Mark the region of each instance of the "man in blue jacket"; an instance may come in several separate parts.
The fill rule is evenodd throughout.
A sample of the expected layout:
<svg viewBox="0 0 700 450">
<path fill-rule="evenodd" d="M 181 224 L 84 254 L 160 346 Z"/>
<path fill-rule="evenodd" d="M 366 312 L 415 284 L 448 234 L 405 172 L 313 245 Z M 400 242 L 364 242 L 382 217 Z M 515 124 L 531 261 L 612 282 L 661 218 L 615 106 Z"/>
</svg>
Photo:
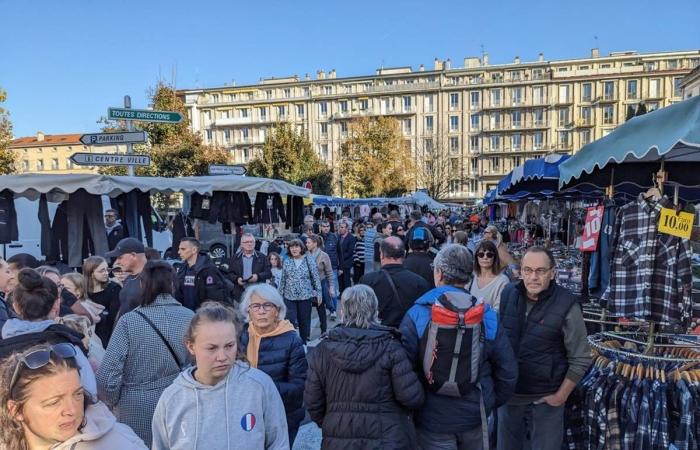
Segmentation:
<svg viewBox="0 0 700 450">
<path fill-rule="evenodd" d="M 517 378 L 517 364 L 510 342 L 499 325 L 497 313 L 487 306 L 482 322 L 484 341 L 480 362 L 478 388 L 472 389 L 460 398 L 436 394 L 426 389 L 426 401 L 415 417 L 419 448 L 425 449 L 483 450 L 486 430 L 483 418 L 496 408 L 506 403 L 514 391 Z M 436 256 L 433 264 L 436 287 L 417 299 L 405 316 L 400 326 L 404 348 L 425 382 L 425 377 L 422 373 L 422 357 L 420 350 L 420 342 L 431 319 L 431 309 L 436 300 L 444 293 L 452 291 L 464 291 L 464 286 L 470 281 L 473 264 L 471 255 L 464 245 L 445 245 Z"/>
</svg>

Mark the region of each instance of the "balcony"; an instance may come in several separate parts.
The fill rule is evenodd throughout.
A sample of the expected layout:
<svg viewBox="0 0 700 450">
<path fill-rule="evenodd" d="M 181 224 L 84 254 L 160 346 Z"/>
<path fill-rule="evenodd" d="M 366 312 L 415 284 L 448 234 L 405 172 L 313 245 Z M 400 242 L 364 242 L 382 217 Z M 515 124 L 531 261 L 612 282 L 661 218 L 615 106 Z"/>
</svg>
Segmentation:
<svg viewBox="0 0 700 450">
<path fill-rule="evenodd" d="M 590 118 L 580 118 L 575 120 L 575 126 L 578 128 L 582 128 L 591 127 L 595 126 L 594 121 Z"/>
<path fill-rule="evenodd" d="M 217 118 L 214 122 L 214 126 L 223 126 L 244 125 L 253 123 L 252 117 L 238 117 L 232 118 Z"/>
<path fill-rule="evenodd" d="M 616 95 L 614 94 L 604 94 L 606 95 L 598 96 L 596 99 L 594 103 L 602 103 L 617 102 L 618 100 Z"/>
<path fill-rule="evenodd" d="M 557 100 L 556 104 L 559 105 L 565 105 L 572 104 L 573 102 L 573 97 L 571 96 L 568 96 L 564 97 L 559 97 Z"/>
<path fill-rule="evenodd" d="M 363 92 L 370 93 L 377 93 L 400 92 L 410 92 L 430 90 L 436 90 L 440 88 L 440 82 L 437 81 L 433 82 L 418 83 L 402 84 L 382 85 L 370 86 Z"/>
</svg>

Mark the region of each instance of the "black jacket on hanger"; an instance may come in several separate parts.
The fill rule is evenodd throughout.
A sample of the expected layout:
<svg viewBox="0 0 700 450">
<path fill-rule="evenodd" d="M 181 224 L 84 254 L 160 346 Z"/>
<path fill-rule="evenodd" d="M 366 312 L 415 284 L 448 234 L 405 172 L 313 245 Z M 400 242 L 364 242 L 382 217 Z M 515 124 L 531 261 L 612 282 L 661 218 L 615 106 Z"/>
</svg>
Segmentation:
<svg viewBox="0 0 700 450">
<path fill-rule="evenodd" d="M 173 219 L 172 224 L 172 237 L 173 235 L 172 244 L 173 254 L 177 254 L 177 249 L 182 238 L 187 237 L 194 237 L 195 233 L 190 218 L 183 213 L 182 212 L 178 212 Z"/>
<path fill-rule="evenodd" d="M 231 192 L 215 191 L 212 196 L 208 221 L 213 224 L 218 221 L 222 223 L 231 222 L 238 224 L 245 224 L 250 222 L 252 216 L 250 199 L 246 192 Z"/>
<path fill-rule="evenodd" d="M 287 228 L 291 228 L 301 226 L 303 223 L 304 215 L 304 211 L 303 198 L 298 196 L 287 195 L 286 216 L 286 221 L 285 223 Z"/>
<path fill-rule="evenodd" d="M 271 194 L 259 192 L 256 196 L 254 211 L 254 223 L 277 223 L 281 221 L 286 221 L 285 209 L 280 194 L 278 193 Z"/>
<path fill-rule="evenodd" d="M 17 217 L 14 202 L 14 194 L 10 190 L 6 189 L 0 192 L 0 243 L 9 243 L 18 240 L 18 234 Z"/>
<path fill-rule="evenodd" d="M 212 199 L 210 196 L 193 193 L 191 196 L 191 203 L 189 217 L 194 218 L 208 220 L 210 213 Z"/>
</svg>

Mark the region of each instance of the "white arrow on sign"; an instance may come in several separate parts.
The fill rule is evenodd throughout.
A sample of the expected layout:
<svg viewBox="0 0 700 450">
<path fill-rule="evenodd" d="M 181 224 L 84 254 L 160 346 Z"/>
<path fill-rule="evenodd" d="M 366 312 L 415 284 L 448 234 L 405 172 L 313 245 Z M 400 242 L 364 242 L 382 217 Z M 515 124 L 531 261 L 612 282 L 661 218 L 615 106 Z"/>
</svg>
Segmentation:
<svg viewBox="0 0 700 450">
<path fill-rule="evenodd" d="M 94 145 L 98 146 L 103 145 L 112 145 L 132 143 L 142 143 L 147 141 L 147 133 L 144 131 L 139 131 L 135 132 L 100 133 L 88 134 L 81 135 L 80 141 L 86 145 Z"/>
<path fill-rule="evenodd" d="M 209 165 L 208 170 L 209 175 L 237 175 L 242 176 L 247 172 L 245 167 L 233 165 Z"/>
<path fill-rule="evenodd" d="M 145 155 L 129 154 L 92 153 L 74 153 L 70 158 L 72 162 L 78 165 L 97 166 L 150 166 L 150 156 Z"/>
</svg>

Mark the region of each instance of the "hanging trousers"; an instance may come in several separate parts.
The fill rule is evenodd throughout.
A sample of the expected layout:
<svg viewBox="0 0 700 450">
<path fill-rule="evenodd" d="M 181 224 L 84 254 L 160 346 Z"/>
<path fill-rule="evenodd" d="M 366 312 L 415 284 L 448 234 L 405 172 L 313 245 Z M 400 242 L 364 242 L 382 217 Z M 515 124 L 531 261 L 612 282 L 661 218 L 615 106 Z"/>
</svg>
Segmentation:
<svg viewBox="0 0 700 450">
<path fill-rule="evenodd" d="M 94 247 L 91 254 L 96 255 L 104 255 L 108 250 L 107 238 L 103 218 L 102 203 L 99 195 L 88 194 L 85 190 L 81 189 L 70 195 L 67 205 L 68 245 L 69 267 L 81 267 L 83 263 L 83 235 L 84 225 L 87 224 Z"/>
</svg>

